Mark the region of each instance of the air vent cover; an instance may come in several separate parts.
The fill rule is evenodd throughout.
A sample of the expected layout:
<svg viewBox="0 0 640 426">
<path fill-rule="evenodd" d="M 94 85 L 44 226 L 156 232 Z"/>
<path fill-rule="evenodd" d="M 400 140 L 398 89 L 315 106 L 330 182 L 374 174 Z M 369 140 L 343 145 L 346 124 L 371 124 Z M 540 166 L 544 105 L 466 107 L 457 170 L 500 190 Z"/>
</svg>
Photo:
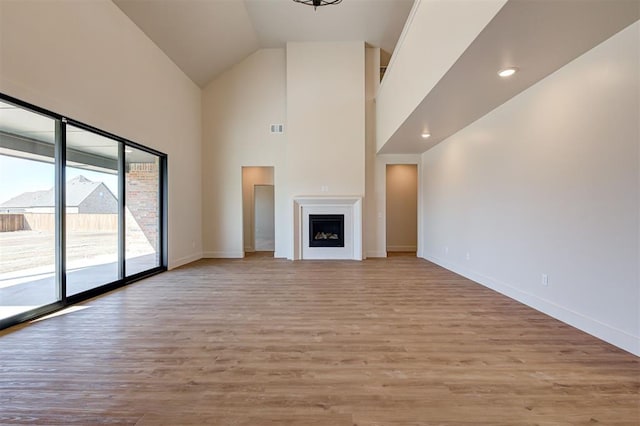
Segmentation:
<svg viewBox="0 0 640 426">
<path fill-rule="evenodd" d="M 271 124 L 270 127 L 270 132 L 273 134 L 280 134 L 284 133 L 284 125 L 282 124 Z"/>
</svg>

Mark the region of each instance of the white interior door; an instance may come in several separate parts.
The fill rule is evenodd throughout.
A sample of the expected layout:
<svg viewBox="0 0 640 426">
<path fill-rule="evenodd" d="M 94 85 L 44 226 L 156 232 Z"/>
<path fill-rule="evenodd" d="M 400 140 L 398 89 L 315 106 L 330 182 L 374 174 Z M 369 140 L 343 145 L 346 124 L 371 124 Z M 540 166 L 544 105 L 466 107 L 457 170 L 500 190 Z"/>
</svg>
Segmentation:
<svg viewBox="0 0 640 426">
<path fill-rule="evenodd" d="M 254 221 L 255 251 L 274 251 L 275 247 L 274 214 L 274 185 L 254 185 Z"/>
</svg>

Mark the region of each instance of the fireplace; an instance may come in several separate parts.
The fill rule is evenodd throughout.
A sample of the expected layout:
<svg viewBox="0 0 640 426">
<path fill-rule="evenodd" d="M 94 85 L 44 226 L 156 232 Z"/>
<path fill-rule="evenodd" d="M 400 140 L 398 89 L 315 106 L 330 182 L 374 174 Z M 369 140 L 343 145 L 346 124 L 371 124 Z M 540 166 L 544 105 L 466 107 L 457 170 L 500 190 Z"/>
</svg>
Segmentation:
<svg viewBox="0 0 640 426">
<path fill-rule="evenodd" d="M 344 214 L 309 214 L 309 247 L 345 247 L 344 232 Z"/>
<path fill-rule="evenodd" d="M 339 260 L 363 260 L 362 215 L 362 196 L 311 196 L 294 196 L 293 201 L 294 206 L 293 229 L 293 243 L 292 260 Z M 332 229 L 319 230 L 313 229 L 318 225 L 323 226 L 336 226 Z M 325 233 L 324 238 L 321 233 L 316 240 L 317 231 Z M 338 238 L 331 238 L 333 234 L 337 234 Z M 317 219 L 321 219 L 320 223 L 315 223 Z M 336 225 L 339 220 L 342 224 Z"/>
</svg>

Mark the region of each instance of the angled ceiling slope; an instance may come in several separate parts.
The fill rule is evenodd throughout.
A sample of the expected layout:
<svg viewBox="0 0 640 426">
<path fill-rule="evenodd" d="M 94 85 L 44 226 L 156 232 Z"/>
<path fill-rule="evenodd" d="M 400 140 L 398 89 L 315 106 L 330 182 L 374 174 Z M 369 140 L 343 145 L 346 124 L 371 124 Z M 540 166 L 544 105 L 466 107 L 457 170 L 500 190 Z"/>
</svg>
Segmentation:
<svg viewBox="0 0 640 426">
<path fill-rule="evenodd" d="M 640 19 L 640 3 L 636 0 L 583 0 L 579 1 L 565 0 L 544 1 L 528 0 L 510 0 L 489 23 L 424 99 L 380 149 L 378 153 L 422 153 L 468 125 L 634 22 Z M 519 67 L 519 72 L 509 79 L 501 79 L 497 74 L 498 70 L 510 66 Z M 426 131 L 432 135 L 426 141 L 419 136 Z"/>
<path fill-rule="evenodd" d="M 165 0 L 145 1 L 135 0 L 113 0 L 116 5 L 188 76 L 201 88 L 222 72 L 260 48 L 284 47 L 287 41 L 308 42 L 363 41 L 390 54 L 394 49 L 414 0 L 347 0 L 336 6 L 319 7 L 316 11 L 311 7 L 295 3 L 291 0 Z"/>
<path fill-rule="evenodd" d="M 243 2 L 230 0 L 216 1 L 179 1 L 165 0 L 149 1 L 127 0 L 112 0 L 191 80 L 201 87 L 216 75 L 233 64 L 238 62 L 259 48 L 258 40 L 251 21 Z"/>
</svg>

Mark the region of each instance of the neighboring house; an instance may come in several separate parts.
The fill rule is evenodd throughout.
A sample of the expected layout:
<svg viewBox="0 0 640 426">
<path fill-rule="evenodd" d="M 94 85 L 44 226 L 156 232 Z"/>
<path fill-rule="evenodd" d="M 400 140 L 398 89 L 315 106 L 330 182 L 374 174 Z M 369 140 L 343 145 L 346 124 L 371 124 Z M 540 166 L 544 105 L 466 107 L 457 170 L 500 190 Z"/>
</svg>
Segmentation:
<svg viewBox="0 0 640 426">
<path fill-rule="evenodd" d="M 116 214 L 118 206 L 117 199 L 104 183 L 92 181 L 83 176 L 79 176 L 67 182 L 66 189 L 66 213 L 73 213 L 96 214 Z M 26 192 L 0 204 L 0 212 L 7 213 L 54 213 L 54 188 L 47 190 L 30 192 Z"/>
</svg>

